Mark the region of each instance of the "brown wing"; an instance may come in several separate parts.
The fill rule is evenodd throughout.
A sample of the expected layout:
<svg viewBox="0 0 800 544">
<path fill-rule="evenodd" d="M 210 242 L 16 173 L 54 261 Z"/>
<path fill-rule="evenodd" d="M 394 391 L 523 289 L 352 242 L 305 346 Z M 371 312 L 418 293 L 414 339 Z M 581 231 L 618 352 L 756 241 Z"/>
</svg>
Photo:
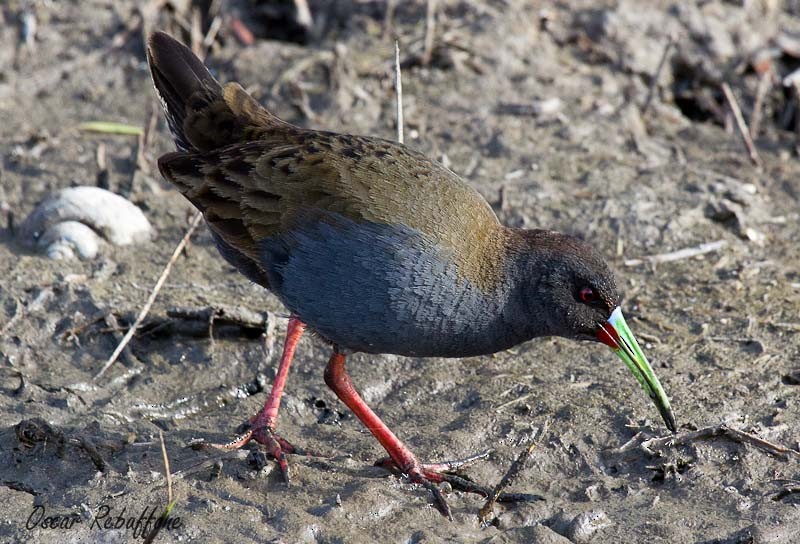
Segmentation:
<svg viewBox="0 0 800 544">
<path fill-rule="evenodd" d="M 318 211 L 337 213 L 357 222 L 402 223 L 425 233 L 464 266 L 465 273 L 470 276 L 470 263 L 481 261 L 470 257 L 496 242 L 499 226 L 496 216 L 482 197 L 446 168 L 409 148 L 386 140 L 299 129 L 289 125 L 259 129 L 258 139 L 201 154 L 171 153 L 161 158 L 159 164 L 162 174 L 176 185 L 187 198 L 203 211 L 210 227 L 232 246 L 257 261 L 259 240 L 289 231 L 298 215 Z"/>
</svg>

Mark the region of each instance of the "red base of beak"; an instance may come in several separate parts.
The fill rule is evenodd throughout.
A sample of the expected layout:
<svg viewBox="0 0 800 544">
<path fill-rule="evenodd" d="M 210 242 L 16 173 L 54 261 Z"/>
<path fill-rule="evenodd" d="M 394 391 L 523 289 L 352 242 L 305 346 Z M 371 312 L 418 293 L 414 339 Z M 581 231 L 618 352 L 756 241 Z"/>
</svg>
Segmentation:
<svg viewBox="0 0 800 544">
<path fill-rule="evenodd" d="M 611 348 L 615 350 L 620 349 L 620 339 L 616 331 L 613 327 L 608 325 L 603 325 L 596 335 L 598 340 Z"/>
</svg>

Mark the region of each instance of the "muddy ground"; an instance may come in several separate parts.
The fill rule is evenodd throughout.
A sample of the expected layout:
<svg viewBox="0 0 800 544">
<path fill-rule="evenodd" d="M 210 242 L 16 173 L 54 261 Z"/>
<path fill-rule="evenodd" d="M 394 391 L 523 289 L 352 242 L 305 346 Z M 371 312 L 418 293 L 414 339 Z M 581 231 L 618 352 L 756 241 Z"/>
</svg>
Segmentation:
<svg viewBox="0 0 800 544">
<path fill-rule="evenodd" d="M 354 356 L 349 368 L 364 397 L 423 460 L 459 458 L 492 447 L 490 459 L 469 469 L 472 479 L 494 485 L 534 435 L 538 445 L 511 490 L 540 494 L 545 501 L 496 507 L 496 520 L 482 528 L 476 517 L 482 498 L 455 492 L 448 497 L 456 519 L 448 523 L 432 507 L 427 492 L 371 465 L 384 452 L 325 386 L 321 375 L 330 349 L 312 336 L 301 341 L 278 423 L 284 437 L 320 454 L 290 457 L 294 483 L 287 489 L 271 462 L 261 463 L 248 453 L 221 455 L 187 448 L 196 438 L 224 441 L 263 404 L 286 326 L 285 311 L 273 296 L 249 282 L 219 257 L 203 225 L 178 261 L 129 352 L 100 379 L 92 381 L 141 307 L 188 223 L 192 207 L 158 176 L 154 158 L 172 149 L 163 120 L 137 162 L 137 137 L 84 133 L 77 124 L 101 120 L 147 126 L 154 103 L 141 40 L 142 26 L 175 29 L 188 13 L 141 9 L 135 2 L 12 0 L 0 6 L 0 214 L 0 540 L 7 542 L 123 542 L 136 540 L 133 530 L 99 528 L 93 521 L 160 513 L 168 498 L 158 431 L 164 432 L 180 526 L 162 530 L 156 541 L 229 542 L 637 542 L 800 542 L 799 455 L 725 437 L 693 437 L 685 434 L 721 423 L 795 451 L 800 445 L 800 233 L 800 164 L 795 143 L 796 95 L 779 80 L 798 67 L 800 19 L 795 2 L 597 2 L 439 1 L 428 59 L 425 55 L 426 2 L 395 2 L 392 15 L 381 1 L 310 2 L 315 25 L 306 33 L 265 21 L 247 2 L 223 2 L 219 30 L 207 60 L 223 80 L 237 79 L 280 116 L 300 125 L 394 138 L 393 36 L 399 36 L 402 52 L 407 143 L 441 160 L 485 195 L 505 224 L 563 230 L 589 239 L 612 263 L 626 292 L 624 308 L 672 400 L 683 442 L 648 450 L 641 443 L 667 433 L 656 411 L 615 355 L 598 345 L 543 338 L 492 356 L 457 360 Z M 151 243 L 105 249 L 93 260 L 52 261 L 22 245 L 14 228 L 47 193 L 60 188 L 101 183 L 141 206 L 155 228 Z M 218 321 L 209 339 L 207 323 L 167 317 L 169 308 L 217 308 L 227 305 L 254 311 L 275 333 Z M 720 86 L 728 81 L 748 123 L 760 112 L 756 142 L 760 167 L 748 156 Z M 705 255 L 656 264 L 634 260 L 724 240 Z M 41 512 L 75 519 L 70 527 L 42 528 Z M 584 512 L 597 522 L 594 532 L 578 530 L 572 520 Z M 677 38 L 651 86 L 670 34 Z M 30 46 L 23 39 L 33 15 L 38 25 Z M 96 154 L 104 146 L 108 173 L 99 172 Z M 771 83 L 756 106 L 759 77 Z M 213 22 L 200 2 L 203 33 Z"/>
</svg>

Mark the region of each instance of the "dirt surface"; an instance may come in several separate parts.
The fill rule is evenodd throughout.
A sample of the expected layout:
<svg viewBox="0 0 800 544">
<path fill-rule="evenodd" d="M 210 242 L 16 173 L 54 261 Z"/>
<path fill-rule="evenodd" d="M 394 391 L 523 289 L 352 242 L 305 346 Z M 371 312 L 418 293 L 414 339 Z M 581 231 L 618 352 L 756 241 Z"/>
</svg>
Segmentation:
<svg viewBox="0 0 800 544">
<path fill-rule="evenodd" d="M 273 465 L 249 453 L 220 455 L 187 447 L 195 438 L 224 441 L 263 404 L 286 327 L 285 311 L 273 296 L 249 282 L 219 257 L 203 225 L 178 261 L 129 352 L 100 379 L 92 381 L 139 310 L 188 224 L 193 208 L 158 176 L 154 160 L 172 148 L 162 119 L 138 162 L 136 137 L 79 132 L 82 121 L 114 121 L 147 127 L 155 104 L 143 51 L 141 21 L 148 28 L 174 28 L 178 15 L 139 9 L 133 2 L 11 1 L 0 6 L 0 326 L 0 538 L 3 542 L 125 542 L 137 539 L 132 529 L 103 528 L 106 521 L 161 513 L 168 496 L 158 431 L 169 454 L 179 526 L 161 530 L 157 542 L 680 542 L 800 542 L 800 457 L 722 436 L 692 438 L 654 450 L 641 443 L 667 433 L 655 409 L 617 358 L 605 347 L 559 339 L 538 339 L 494 356 L 457 360 L 354 356 L 348 366 L 364 397 L 423 460 L 453 459 L 492 448 L 489 459 L 467 470 L 472 479 L 493 486 L 532 437 L 542 434 L 513 491 L 539 493 L 545 501 L 495 507 L 495 521 L 482 528 L 476 517 L 482 498 L 455 492 L 448 497 L 456 519 L 449 523 L 431 507 L 429 493 L 371 465 L 384 451 L 322 383 L 329 347 L 309 335 L 300 344 L 279 419 L 282 435 L 320 455 L 290 457 L 294 483 L 287 489 Z M 507 225 L 558 229 L 589 239 L 612 263 L 625 290 L 624 311 L 672 399 L 681 434 L 721 423 L 795 450 L 800 439 L 800 168 L 795 139 L 796 95 L 779 80 L 800 65 L 793 37 L 800 27 L 792 2 L 597 2 L 440 1 L 426 66 L 424 2 L 398 2 L 391 16 L 382 2 L 310 2 L 315 26 L 295 43 L 270 39 L 244 1 L 227 8 L 207 61 L 222 80 L 238 80 L 278 114 L 296 124 L 394 138 L 393 38 L 400 36 L 407 142 L 446 163 L 482 193 Z M 53 261 L 24 247 L 13 229 L 50 191 L 98 182 L 139 204 L 155 229 L 151 243 L 105 248 L 94 260 Z M 217 321 L 210 339 L 208 323 L 167 316 L 169 308 L 217 308 L 228 305 L 251 310 L 274 332 Z M 762 116 L 756 140 L 761 167 L 749 158 L 720 88 L 727 80 L 750 123 L 756 109 Z M 726 244 L 699 257 L 654 264 L 628 261 L 721 240 Z M 771 86 L 757 109 L 758 52 L 764 50 Z M 651 82 L 671 34 L 676 36 L 646 107 Z M 25 44 L 23 30 L 34 15 L 38 26 L 31 46 Z M 243 25 L 257 34 L 249 47 L 234 35 Z M 66 516 L 58 528 L 43 528 L 44 516 Z M 108 173 L 100 174 L 95 155 L 104 146 Z"/>
</svg>

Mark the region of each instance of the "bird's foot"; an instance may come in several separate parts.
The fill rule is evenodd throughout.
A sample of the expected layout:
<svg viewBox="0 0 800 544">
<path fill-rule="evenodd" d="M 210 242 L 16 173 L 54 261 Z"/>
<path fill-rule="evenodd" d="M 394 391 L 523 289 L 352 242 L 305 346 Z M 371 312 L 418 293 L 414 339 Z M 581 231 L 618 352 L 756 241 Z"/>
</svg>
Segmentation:
<svg viewBox="0 0 800 544">
<path fill-rule="evenodd" d="M 414 459 L 404 464 L 409 467 L 415 464 L 419 465 L 422 469 L 433 474 L 453 473 L 457 473 L 471 465 L 488 458 L 492 450 L 485 451 L 463 459 L 451 461 L 446 461 L 435 463 L 419 463 Z M 381 467 L 396 473 L 404 473 L 395 461 L 390 456 L 377 460 L 374 465 Z"/>
<path fill-rule="evenodd" d="M 268 455 L 275 459 L 286 484 L 290 484 L 290 474 L 286 454 L 293 454 L 306 455 L 306 451 L 292 444 L 277 434 L 274 423 L 263 416 L 263 409 L 247 423 L 245 432 L 232 441 L 224 444 L 209 443 L 208 446 L 228 451 L 237 450 L 254 441 L 264 447 Z"/>
<path fill-rule="evenodd" d="M 460 460 L 425 464 L 417 462 L 416 459 L 409 460 L 402 468 L 390 458 L 380 459 L 375 465 L 405 476 L 412 482 L 421 485 L 430 491 L 434 500 L 434 505 L 441 514 L 452 521 L 452 513 L 441 488 L 438 484 L 447 483 L 453 490 L 477 494 L 487 498 L 493 493 L 491 489 L 475 482 L 466 476 L 457 473 L 463 469 L 477 462 L 488 458 L 490 451 L 485 452 Z M 536 495 L 512 493 L 500 493 L 497 502 L 530 502 L 542 499 Z"/>
</svg>

